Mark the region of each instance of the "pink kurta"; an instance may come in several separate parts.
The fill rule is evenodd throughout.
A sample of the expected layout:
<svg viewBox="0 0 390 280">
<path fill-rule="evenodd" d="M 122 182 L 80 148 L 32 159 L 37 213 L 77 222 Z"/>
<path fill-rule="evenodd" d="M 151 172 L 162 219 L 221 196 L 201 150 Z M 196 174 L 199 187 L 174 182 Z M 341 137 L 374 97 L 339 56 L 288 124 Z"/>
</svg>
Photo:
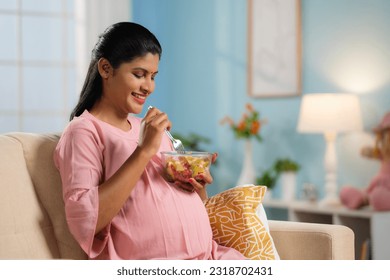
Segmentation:
<svg viewBox="0 0 390 280">
<path fill-rule="evenodd" d="M 54 159 L 62 179 L 66 216 L 70 231 L 91 259 L 245 259 L 240 253 L 233 249 L 217 245 L 212 239 L 212 233 L 208 216 L 202 201 L 196 193 L 185 192 L 166 182 L 161 175 L 162 169 L 161 157 L 159 152 L 152 158 L 128 199 L 120 211 L 106 227 L 96 237 L 94 232 L 97 221 L 98 211 L 98 186 L 104 181 L 110 178 L 133 152 L 137 146 L 139 135 L 141 119 L 133 116 L 128 116 L 132 129 L 127 132 L 123 131 L 97 119 L 86 110 L 81 116 L 76 118 L 66 127 L 54 153 Z M 160 151 L 171 150 L 171 144 L 168 138 L 164 136 L 161 144 Z"/>
</svg>

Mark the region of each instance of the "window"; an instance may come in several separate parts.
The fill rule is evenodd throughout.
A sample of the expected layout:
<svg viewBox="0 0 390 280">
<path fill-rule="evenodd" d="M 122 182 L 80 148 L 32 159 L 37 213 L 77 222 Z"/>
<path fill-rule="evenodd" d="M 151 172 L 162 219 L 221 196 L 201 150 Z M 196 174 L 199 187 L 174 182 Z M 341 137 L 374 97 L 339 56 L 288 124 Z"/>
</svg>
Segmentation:
<svg viewBox="0 0 390 280">
<path fill-rule="evenodd" d="M 90 57 L 90 51 L 99 34 L 112 22 L 122 20 L 129 20 L 131 0 L 116 0 L 116 5 L 112 5 L 112 1 L 100 0 L 0 0 L 0 33 L 2 37 L 0 48 L 0 133 L 15 131 L 36 132 L 61 132 L 68 121 L 69 115 L 76 103 L 87 68 Z"/>
<path fill-rule="evenodd" d="M 18 1 L 0 0 L 0 32 L 3 38 L 0 47 L 0 73 L 3 81 L 0 85 L 0 132 L 19 131 L 39 132 L 60 131 L 67 120 L 69 111 L 77 96 L 75 92 L 75 25 L 74 0 L 24 0 Z"/>
</svg>

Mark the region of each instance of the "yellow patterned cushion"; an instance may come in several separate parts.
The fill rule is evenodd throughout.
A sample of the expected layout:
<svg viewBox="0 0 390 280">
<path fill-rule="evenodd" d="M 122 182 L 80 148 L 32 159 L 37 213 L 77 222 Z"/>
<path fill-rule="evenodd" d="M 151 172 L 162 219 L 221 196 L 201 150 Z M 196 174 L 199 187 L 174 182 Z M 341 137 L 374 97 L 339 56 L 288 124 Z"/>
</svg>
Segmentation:
<svg viewBox="0 0 390 280">
<path fill-rule="evenodd" d="M 214 240 L 219 244 L 225 246 L 234 248 L 250 259 L 257 260 L 273 260 L 278 258 L 272 239 L 266 225 L 267 221 L 261 221 L 259 217 L 255 212 L 261 203 L 267 188 L 264 186 L 257 186 L 251 185 L 232 188 L 218 194 L 208 199 L 205 204 L 210 219 Z"/>
</svg>

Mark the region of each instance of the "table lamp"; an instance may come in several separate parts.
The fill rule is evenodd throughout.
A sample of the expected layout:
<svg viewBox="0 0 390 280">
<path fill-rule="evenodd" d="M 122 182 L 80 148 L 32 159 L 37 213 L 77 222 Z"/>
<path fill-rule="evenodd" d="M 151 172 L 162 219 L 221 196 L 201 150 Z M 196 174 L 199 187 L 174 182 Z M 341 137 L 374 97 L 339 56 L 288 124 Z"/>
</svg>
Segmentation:
<svg viewBox="0 0 390 280">
<path fill-rule="evenodd" d="M 357 131 L 362 129 L 362 124 L 359 100 L 354 94 L 346 94 L 319 93 L 315 94 L 307 94 L 303 96 L 300 111 L 298 126 L 298 131 L 305 133 L 323 133 L 326 141 L 326 147 L 324 159 L 325 173 L 325 196 L 319 203 L 326 205 L 339 204 L 337 181 L 337 160 L 335 144 L 337 133 Z"/>
</svg>

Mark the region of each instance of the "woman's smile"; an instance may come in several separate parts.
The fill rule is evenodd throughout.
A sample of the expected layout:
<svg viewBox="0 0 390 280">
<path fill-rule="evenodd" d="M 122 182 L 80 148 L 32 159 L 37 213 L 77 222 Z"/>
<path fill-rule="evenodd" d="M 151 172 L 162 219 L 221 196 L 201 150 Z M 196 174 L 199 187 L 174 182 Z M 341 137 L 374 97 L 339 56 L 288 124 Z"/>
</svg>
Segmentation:
<svg viewBox="0 0 390 280">
<path fill-rule="evenodd" d="M 141 105 L 143 105 L 145 102 L 148 95 L 149 94 L 141 94 L 134 92 L 132 92 L 131 95 L 133 96 L 135 101 Z"/>
</svg>

